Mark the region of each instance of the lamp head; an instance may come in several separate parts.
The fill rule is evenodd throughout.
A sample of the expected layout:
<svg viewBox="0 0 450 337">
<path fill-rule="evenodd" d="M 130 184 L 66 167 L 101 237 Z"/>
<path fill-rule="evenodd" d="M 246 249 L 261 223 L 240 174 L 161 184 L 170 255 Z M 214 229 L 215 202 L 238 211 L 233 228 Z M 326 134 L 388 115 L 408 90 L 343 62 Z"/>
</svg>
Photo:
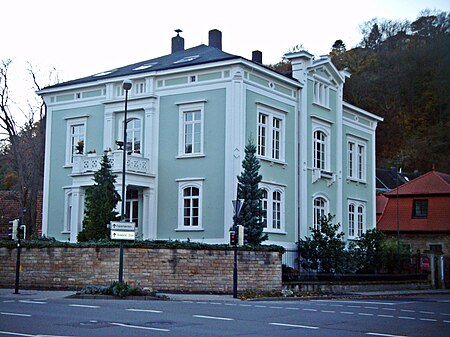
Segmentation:
<svg viewBox="0 0 450 337">
<path fill-rule="evenodd" d="M 125 91 L 126 91 L 130 90 L 132 86 L 132 82 L 129 80 L 124 80 L 122 86 Z"/>
</svg>

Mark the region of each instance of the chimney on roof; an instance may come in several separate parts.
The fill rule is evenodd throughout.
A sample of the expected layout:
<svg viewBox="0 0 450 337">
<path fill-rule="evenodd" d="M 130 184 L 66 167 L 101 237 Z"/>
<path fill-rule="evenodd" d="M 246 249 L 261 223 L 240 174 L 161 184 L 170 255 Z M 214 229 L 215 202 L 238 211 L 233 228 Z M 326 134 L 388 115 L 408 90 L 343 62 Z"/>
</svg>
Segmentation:
<svg viewBox="0 0 450 337">
<path fill-rule="evenodd" d="M 252 52 L 252 61 L 256 63 L 262 64 L 262 52 L 258 50 L 256 50 Z"/>
<path fill-rule="evenodd" d="M 177 29 L 174 31 L 178 34 L 176 36 L 172 38 L 172 50 L 171 52 L 173 53 L 184 50 L 184 38 L 179 35 L 182 31 L 181 29 Z"/>
<path fill-rule="evenodd" d="M 209 46 L 212 47 L 222 50 L 222 32 L 216 29 L 214 29 L 209 31 Z"/>
</svg>

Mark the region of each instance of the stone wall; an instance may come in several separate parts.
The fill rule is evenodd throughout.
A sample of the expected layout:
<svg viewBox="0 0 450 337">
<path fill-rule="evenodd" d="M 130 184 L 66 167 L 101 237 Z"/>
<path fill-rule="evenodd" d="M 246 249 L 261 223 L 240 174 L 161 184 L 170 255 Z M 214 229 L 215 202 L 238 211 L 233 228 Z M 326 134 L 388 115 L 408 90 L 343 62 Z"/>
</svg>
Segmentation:
<svg viewBox="0 0 450 337">
<path fill-rule="evenodd" d="M 158 291 L 203 292 L 216 292 L 231 293 L 233 281 L 233 250 L 156 249 L 152 248 L 124 248 L 124 281 L 134 285 L 138 284 L 143 287 L 149 287 Z M 103 248 L 61 247 L 49 248 L 22 248 L 21 259 L 22 270 L 20 276 L 20 287 L 64 289 L 77 289 L 89 285 L 107 285 L 118 279 L 119 259 L 119 249 L 107 247 Z M 277 252 L 257 251 L 238 251 L 238 290 L 280 290 L 282 285 L 281 253 Z M 14 287 L 15 279 L 16 250 L 2 247 L 0 251 L 0 287 Z"/>
</svg>

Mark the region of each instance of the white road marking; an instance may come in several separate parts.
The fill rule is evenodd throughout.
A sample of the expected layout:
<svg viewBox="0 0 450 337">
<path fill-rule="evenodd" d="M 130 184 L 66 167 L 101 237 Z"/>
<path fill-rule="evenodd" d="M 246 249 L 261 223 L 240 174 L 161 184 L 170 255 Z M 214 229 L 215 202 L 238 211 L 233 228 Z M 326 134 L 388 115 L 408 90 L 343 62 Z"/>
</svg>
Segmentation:
<svg viewBox="0 0 450 337">
<path fill-rule="evenodd" d="M 424 311 L 419 311 L 419 313 L 428 314 L 436 314 L 434 312 Z"/>
<path fill-rule="evenodd" d="M 414 317 L 406 316 L 400 316 L 397 318 L 402 319 L 415 320 L 415 318 Z"/>
<path fill-rule="evenodd" d="M 450 321 L 445 320 L 442 322 L 446 323 L 450 323 Z"/>
<path fill-rule="evenodd" d="M 19 300 L 19 302 L 29 304 L 47 304 L 47 302 L 39 301 L 23 300 Z"/>
<path fill-rule="evenodd" d="M 230 303 L 226 303 L 223 305 L 230 306 L 237 306 L 237 304 Z"/>
<path fill-rule="evenodd" d="M 339 313 L 343 314 L 354 314 L 354 312 L 342 311 L 342 312 Z"/>
<path fill-rule="evenodd" d="M 404 312 L 408 312 L 413 313 L 416 311 L 414 310 L 404 309 L 400 309 L 400 311 Z"/>
<path fill-rule="evenodd" d="M 241 304 L 238 306 L 245 307 L 250 307 L 253 305 L 247 304 Z"/>
<path fill-rule="evenodd" d="M 266 306 L 262 305 L 256 305 L 253 307 L 258 308 L 266 308 Z"/>
<path fill-rule="evenodd" d="M 299 308 L 291 307 L 287 307 L 284 309 L 289 310 L 299 310 Z"/>
<path fill-rule="evenodd" d="M 3 303 L 11 303 L 15 302 L 15 300 L 4 300 Z"/>
<path fill-rule="evenodd" d="M 289 327 L 303 328 L 308 329 L 319 329 L 319 327 L 311 326 L 298 325 L 294 324 L 276 323 L 267 323 L 270 325 L 280 326 Z"/>
<path fill-rule="evenodd" d="M 275 306 L 271 306 L 268 308 L 277 309 L 283 309 L 283 307 Z"/>
<path fill-rule="evenodd" d="M 369 332 L 365 334 L 368 335 L 376 336 L 389 337 L 408 337 L 406 336 L 394 335 L 390 334 L 386 334 L 378 333 Z"/>
<path fill-rule="evenodd" d="M 211 305 L 222 305 L 222 303 L 216 302 L 210 302 Z"/>
<path fill-rule="evenodd" d="M 231 318 L 223 317 L 211 316 L 197 315 L 193 315 L 193 317 L 199 318 L 210 319 L 217 320 L 232 321 L 235 319 Z"/>
<path fill-rule="evenodd" d="M 438 320 L 434 319 L 425 318 L 421 318 L 418 320 L 425 321 L 435 322 Z"/>
<path fill-rule="evenodd" d="M 318 309 L 313 309 L 305 308 L 301 310 L 306 311 L 316 312 L 317 310 Z"/>
<path fill-rule="evenodd" d="M 374 307 L 364 306 L 365 309 L 375 309 L 373 310 L 380 309 L 378 307 Z"/>
<path fill-rule="evenodd" d="M 374 302 L 364 301 L 355 301 L 337 300 L 313 300 L 310 302 L 330 302 L 347 303 L 367 304 L 378 305 L 395 305 L 398 303 L 386 302 L 380 302 L 372 301 Z"/>
<path fill-rule="evenodd" d="M 351 308 L 361 308 L 361 306 L 353 305 L 349 305 L 346 307 Z"/>
<path fill-rule="evenodd" d="M 396 311 L 398 309 L 390 308 L 381 308 L 384 310 L 392 311 Z"/>
<path fill-rule="evenodd" d="M 11 335 L 15 336 L 30 337 L 35 337 L 35 335 L 32 335 L 19 333 L 4 331 L 0 331 L 0 334 Z"/>
<path fill-rule="evenodd" d="M 322 313 L 335 313 L 335 311 L 327 310 L 321 310 Z"/>
<path fill-rule="evenodd" d="M 162 313 L 163 312 L 158 310 L 144 309 L 140 309 L 128 308 L 130 309 L 125 309 L 126 311 L 139 312 L 158 313 Z"/>
<path fill-rule="evenodd" d="M 166 329 L 156 328 L 141 326 L 127 324 L 111 322 L 110 324 L 113 325 L 122 327 L 140 329 L 149 330 L 165 332 L 169 332 L 171 330 Z"/>
<path fill-rule="evenodd" d="M 100 308 L 100 306 L 88 305 L 73 304 L 69 304 L 69 306 L 73 307 L 88 308 Z"/>
<path fill-rule="evenodd" d="M 374 314 L 370 313 L 358 313 L 358 315 L 365 316 L 374 316 Z"/>
<path fill-rule="evenodd" d="M 440 315 L 443 315 L 450 316 L 450 313 L 440 313 Z"/>
<path fill-rule="evenodd" d="M 330 306 L 335 307 L 342 307 L 345 305 L 339 304 L 330 304 Z"/>
<path fill-rule="evenodd" d="M 6 312 L 0 312 L 1 315 L 17 316 L 24 317 L 30 317 L 33 315 L 29 314 L 14 313 Z"/>
<path fill-rule="evenodd" d="M 203 302 L 200 301 L 196 302 L 196 304 L 208 304 L 208 302 Z"/>
<path fill-rule="evenodd" d="M 378 314 L 377 316 L 380 317 L 388 318 L 392 318 L 395 316 L 391 315 Z"/>
</svg>

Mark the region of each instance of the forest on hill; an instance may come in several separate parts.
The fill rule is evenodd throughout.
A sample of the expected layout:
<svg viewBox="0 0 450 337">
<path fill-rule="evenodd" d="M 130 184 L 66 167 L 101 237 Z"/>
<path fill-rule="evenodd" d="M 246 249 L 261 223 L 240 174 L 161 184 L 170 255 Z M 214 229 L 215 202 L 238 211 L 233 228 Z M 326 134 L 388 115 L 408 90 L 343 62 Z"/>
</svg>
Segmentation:
<svg viewBox="0 0 450 337">
<path fill-rule="evenodd" d="M 425 173 L 433 168 L 442 172 L 450 173 L 450 126 L 449 119 L 450 75 L 450 18 L 447 12 L 440 12 L 423 11 L 414 22 L 373 19 L 361 25 L 362 39 L 357 47 L 347 50 L 343 40 L 336 40 L 332 47 L 330 54 L 332 61 L 339 70 L 347 69 L 351 74 L 344 86 L 344 100 L 384 118 L 377 128 L 377 168 L 388 168 L 398 165 L 403 171 Z M 268 66 L 283 73 L 290 72 L 290 63 L 284 58 L 280 63 Z M 298 51 L 303 47 L 299 44 L 289 51 Z"/>
</svg>

